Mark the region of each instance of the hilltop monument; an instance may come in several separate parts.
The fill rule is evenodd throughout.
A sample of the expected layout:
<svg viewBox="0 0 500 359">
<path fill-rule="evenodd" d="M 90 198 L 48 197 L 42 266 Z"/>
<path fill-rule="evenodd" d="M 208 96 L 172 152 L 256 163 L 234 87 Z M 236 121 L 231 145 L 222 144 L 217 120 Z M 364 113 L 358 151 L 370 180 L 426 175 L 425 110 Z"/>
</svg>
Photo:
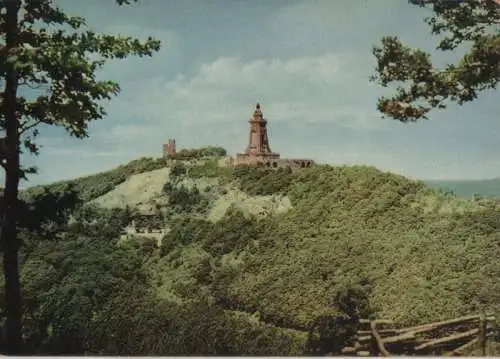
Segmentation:
<svg viewBox="0 0 500 359">
<path fill-rule="evenodd" d="M 280 159 L 280 153 L 273 153 L 270 148 L 267 130 L 267 120 L 263 116 L 259 103 L 257 103 L 253 116 L 249 119 L 248 123 L 250 124 L 249 141 L 246 149 L 244 153 L 237 154 L 237 156 L 244 157 L 251 157 L 256 160 L 260 160 L 265 161 L 273 159 Z"/>
<path fill-rule="evenodd" d="M 270 147 L 267 126 L 268 122 L 264 117 L 259 103 L 258 102 L 252 116 L 248 121 L 250 125 L 248 141 L 247 147 L 243 153 L 237 153 L 235 157 L 223 157 L 219 163 L 219 166 L 233 166 L 256 167 L 279 168 L 306 168 L 311 166 L 315 162 L 310 159 L 281 158 L 279 153 L 272 151 Z M 183 150 L 177 152 L 175 139 L 169 139 L 167 144 L 163 144 L 163 159 L 175 158 L 177 154 L 181 154 Z"/>
<path fill-rule="evenodd" d="M 250 124 L 248 145 L 244 153 L 239 153 L 233 158 L 232 163 L 233 166 L 267 167 L 276 168 L 282 167 L 301 168 L 310 167 L 314 162 L 309 159 L 280 159 L 280 153 L 272 152 L 270 148 L 267 127 L 268 122 L 264 117 L 259 103 L 257 103 L 253 116 L 249 119 L 248 123 Z"/>
</svg>

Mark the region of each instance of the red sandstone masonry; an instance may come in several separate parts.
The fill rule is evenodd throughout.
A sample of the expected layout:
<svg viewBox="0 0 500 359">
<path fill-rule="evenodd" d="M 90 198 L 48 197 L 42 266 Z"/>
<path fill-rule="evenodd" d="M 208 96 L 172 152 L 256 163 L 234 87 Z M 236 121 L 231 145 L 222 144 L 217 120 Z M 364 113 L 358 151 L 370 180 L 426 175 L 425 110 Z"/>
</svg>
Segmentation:
<svg viewBox="0 0 500 359">
<path fill-rule="evenodd" d="M 269 140 L 267 132 L 267 121 L 263 116 L 259 103 L 258 102 L 252 118 L 248 121 L 250 125 L 249 138 L 248 145 L 245 152 L 236 154 L 236 157 L 231 160 L 233 166 L 267 167 L 270 168 L 282 168 L 286 167 L 297 168 L 301 168 L 310 167 L 314 162 L 309 159 L 281 159 L 279 153 L 272 152 L 269 145 Z"/>
<path fill-rule="evenodd" d="M 163 156 L 164 158 L 168 158 L 168 157 L 176 154 L 176 144 L 175 139 L 169 139 L 167 144 L 164 144 L 163 147 Z"/>
</svg>

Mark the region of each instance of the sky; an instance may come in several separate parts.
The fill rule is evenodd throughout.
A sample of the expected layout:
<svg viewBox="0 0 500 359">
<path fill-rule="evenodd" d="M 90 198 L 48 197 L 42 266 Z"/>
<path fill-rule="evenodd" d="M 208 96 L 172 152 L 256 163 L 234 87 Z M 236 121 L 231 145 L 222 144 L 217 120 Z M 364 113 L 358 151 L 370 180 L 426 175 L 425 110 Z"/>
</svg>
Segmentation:
<svg viewBox="0 0 500 359">
<path fill-rule="evenodd" d="M 409 45 L 432 51 L 437 42 L 422 19 L 431 14 L 430 9 L 415 7 L 402 0 L 142 0 L 137 4 L 119 7 L 114 0 L 60 0 L 56 3 L 70 14 L 85 17 L 90 28 L 97 31 L 132 36 L 142 39 L 151 36 L 162 41 L 161 51 L 151 58 L 133 58 L 109 62 L 98 76 L 119 82 L 122 89 L 120 95 L 106 104 L 107 117 L 91 124 L 88 138 L 83 140 L 71 138 L 61 129 L 42 127 L 39 139 L 42 146 L 39 157 L 24 156 L 24 163 L 37 165 L 39 174 L 30 177 L 29 186 L 105 171 L 139 157 L 161 157 L 162 144 L 170 138 L 176 139 L 178 149 L 213 145 L 223 146 L 231 154 L 245 150 L 248 138 L 248 121 L 258 101 L 268 122 L 271 149 L 285 157 L 310 158 L 320 163 L 335 165 L 368 165 L 416 179 L 475 179 L 500 177 L 500 110 L 498 90 L 483 93 L 477 101 L 462 106 L 452 105 L 447 110 L 431 112 L 430 120 L 409 124 L 382 118 L 376 109 L 377 98 L 385 91 L 368 79 L 374 72 L 375 60 L 371 52 L 382 36 L 396 35 Z M 455 55 L 432 52 L 443 64 Z"/>
</svg>

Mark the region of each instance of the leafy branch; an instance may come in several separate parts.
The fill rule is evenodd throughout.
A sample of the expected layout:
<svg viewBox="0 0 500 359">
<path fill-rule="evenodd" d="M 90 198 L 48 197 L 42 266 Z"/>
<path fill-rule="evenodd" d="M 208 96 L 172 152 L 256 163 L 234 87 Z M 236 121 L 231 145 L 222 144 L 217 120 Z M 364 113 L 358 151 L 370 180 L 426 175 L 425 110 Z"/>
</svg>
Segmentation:
<svg viewBox="0 0 500 359">
<path fill-rule="evenodd" d="M 428 118 L 427 114 L 434 108 L 445 109 L 450 101 L 460 105 L 475 100 L 482 91 L 496 88 L 500 77 L 500 12 L 497 4 L 491 0 L 484 1 L 466 0 L 454 6 L 442 7 L 434 7 L 434 16 L 425 20 L 431 28 L 431 34 L 444 36 L 437 45 L 437 49 L 443 51 L 452 51 L 463 45 L 468 45 L 469 49 L 457 64 L 449 64 L 442 68 L 437 68 L 433 65 L 430 54 L 420 49 L 413 49 L 405 45 L 395 36 L 382 37 L 381 46 L 373 47 L 373 54 L 377 60 L 376 73 L 370 80 L 386 87 L 393 84 L 398 84 L 392 97 L 380 97 L 378 103 L 378 110 L 385 115 L 402 122 L 410 122 Z"/>
</svg>

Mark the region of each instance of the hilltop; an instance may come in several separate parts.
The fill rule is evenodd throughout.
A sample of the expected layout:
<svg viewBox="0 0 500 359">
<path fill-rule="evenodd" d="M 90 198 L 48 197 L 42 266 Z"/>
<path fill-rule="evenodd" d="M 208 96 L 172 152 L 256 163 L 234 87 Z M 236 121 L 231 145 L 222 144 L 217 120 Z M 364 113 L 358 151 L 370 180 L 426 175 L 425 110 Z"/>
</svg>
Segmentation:
<svg viewBox="0 0 500 359">
<path fill-rule="evenodd" d="M 238 329 L 212 333 L 215 337 L 209 340 L 202 335 L 190 348 L 197 353 L 231 353 L 296 355 L 304 352 L 310 327 L 318 317 L 338 314 L 342 311 L 335 299 L 342 293 L 354 293 L 361 314 L 392 319 L 401 324 L 414 324 L 447 318 L 484 309 L 498 313 L 500 309 L 499 217 L 500 201 L 486 198 L 464 199 L 429 188 L 423 183 L 371 167 L 315 165 L 304 169 L 249 169 L 218 166 L 225 161 L 222 156 L 208 157 L 185 160 L 140 159 L 107 172 L 46 186 L 44 190 L 53 193 L 74 190 L 87 205 L 73 213 L 77 223 L 101 223 L 79 231 L 85 235 L 106 238 L 106 249 L 91 253 L 106 253 L 114 258 L 136 258 L 136 268 L 148 278 L 135 285 L 152 292 L 152 300 L 172 307 L 170 321 L 184 313 L 190 320 L 177 325 L 186 326 L 175 343 L 170 339 L 162 339 L 163 347 L 153 343 L 149 330 L 158 330 L 158 315 L 146 315 L 157 324 L 147 324 L 147 344 L 157 349 L 141 349 L 140 353 L 189 353 L 184 345 L 188 345 L 194 326 L 218 321 Z M 23 267 L 23 279 L 27 284 L 40 275 L 35 264 L 44 259 L 48 252 L 37 244 L 30 247 L 30 255 Z M 73 256 L 88 255 L 80 244 L 66 244 Z M 102 305 L 117 311 L 127 307 L 103 298 Z M 126 232 L 133 222 L 136 228 L 149 228 L 157 234 Z M 22 194 L 28 200 L 41 193 L 42 188 L 32 188 Z M 51 283 L 41 290 L 49 296 L 60 290 Z M 89 211 L 97 211 L 93 221 L 81 222 Z M 83 267 L 97 259 L 81 259 Z M 106 274 L 117 263 L 99 270 Z M 210 345 L 224 341 L 226 349 Z M 107 347 L 104 353 L 120 353 Z M 56 252 L 63 250 L 50 245 Z"/>
</svg>

